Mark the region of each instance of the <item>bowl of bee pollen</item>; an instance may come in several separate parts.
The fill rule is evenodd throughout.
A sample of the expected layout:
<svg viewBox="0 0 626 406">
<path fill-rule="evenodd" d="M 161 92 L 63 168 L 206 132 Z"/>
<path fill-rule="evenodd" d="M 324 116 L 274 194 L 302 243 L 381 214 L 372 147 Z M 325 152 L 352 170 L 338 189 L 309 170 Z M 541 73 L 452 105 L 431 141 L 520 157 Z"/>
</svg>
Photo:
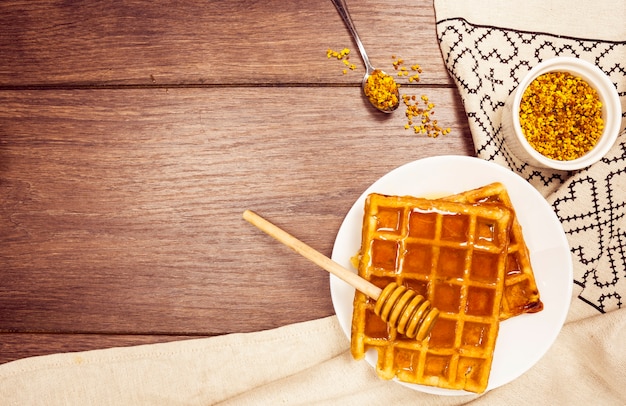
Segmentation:
<svg viewBox="0 0 626 406">
<path fill-rule="evenodd" d="M 503 115 L 503 129 L 506 143 L 512 153 L 532 166 L 560 170 L 578 170 L 589 166 L 598 161 L 612 148 L 618 138 L 621 122 L 621 107 L 617 91 L 614 85 L 601 69 L 594 65 L 581 59 L 569 57 L 561 57 L 545 60 L 531 69 L 505 103 Z"/>
</svg>

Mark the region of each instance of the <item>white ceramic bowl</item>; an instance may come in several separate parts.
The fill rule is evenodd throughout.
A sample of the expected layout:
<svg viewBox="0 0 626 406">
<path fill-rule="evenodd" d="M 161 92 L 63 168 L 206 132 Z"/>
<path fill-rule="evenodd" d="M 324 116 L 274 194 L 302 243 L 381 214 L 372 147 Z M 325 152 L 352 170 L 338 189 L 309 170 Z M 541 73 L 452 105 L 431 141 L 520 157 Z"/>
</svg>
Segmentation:
<svg viewBox="0 0 626 406">
<path fill-rule="evenodd" d="M 616 88 L 607 76 L 597 66 L 580 59 L 569 57 L 559 57 L 544 61 L 531 69 L 505 103 L 503 114 L 503 129 L 506 142 L 512 153 L 522 160 L 533 166 L 561 170 L 577 170 L 587 167 L 600 160 L 613 146 L 619 134 L 621 122 L 621 106 Z M 602 104 L 602 116 L 604 120 L 604 131 L 592 150 L 577 159 L 567 161 L 550 159 L 537 151 L 529 144 L 521 129 L 519 117 L 519 111 L 523 93 L 530 83 L 539 76 L 549 72 L 568 72 L 583 79 L 597 91 Z"/>
</svg>

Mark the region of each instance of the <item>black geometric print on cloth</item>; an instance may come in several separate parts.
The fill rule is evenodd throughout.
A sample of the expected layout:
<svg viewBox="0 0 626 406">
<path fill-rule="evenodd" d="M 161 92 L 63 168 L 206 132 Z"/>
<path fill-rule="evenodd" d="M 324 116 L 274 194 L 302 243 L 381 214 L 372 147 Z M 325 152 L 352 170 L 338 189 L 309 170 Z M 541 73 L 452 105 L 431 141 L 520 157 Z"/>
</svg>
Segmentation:
<svg viewBox="0 0 626 406">
<path fill-rule="evenodd" d="M 626 306 L 626 185 L 626 132 L 623 128 L 618 144 L 605 159 L 590 168 L 574 172 L 565 172 L 535 168 L 520 160 L 508 150 L 503 137 L 502 112 L 506 100 L 530 69 L 545 59 L 561 56 L 577 57 L 593 63 L 606 73 L 617 88 L 622 105 L 626 104 L 626 43 L 567 37 L 472 24 L 460 18 L 437 21 L 438 38 L 446 66 L 458 89 L 463 101 L 477 156 L 506 166 L 526 179 L 550 201 L 566 232 L 574 261 L 574 282 L 582 288 L 579 298 L 602 313 Z M 623 125 L 626 115 L 623 111 Z"/>
<path fill-rule="evenodd" d="M 626 141 L 622 136 L 622 142 L 597 164 L 591 169 L 574 176 L 552 196 L 552 205 L 567 235 L 575 265 L 574 282 L 582 288 L 579 298 L 603 313 L 626 305 Z"/>
</svg>

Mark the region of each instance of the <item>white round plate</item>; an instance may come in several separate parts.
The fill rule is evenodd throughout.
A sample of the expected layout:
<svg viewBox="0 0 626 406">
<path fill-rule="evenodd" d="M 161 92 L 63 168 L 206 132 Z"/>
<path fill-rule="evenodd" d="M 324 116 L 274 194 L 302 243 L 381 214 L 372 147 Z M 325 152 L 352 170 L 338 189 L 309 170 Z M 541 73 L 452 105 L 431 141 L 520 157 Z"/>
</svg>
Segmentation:
<svg viewBox="0 0 626 406">
<path fill-rule="evenodd" d="M 357 273 L 350 260 L 360 249 L 363 209 L 366 196 L 373 192 L 392 195 L 406 195 L 435 198 L 477 188 L 493 182 L 501 182 L 506 186 L 524 233 L 525 241 L 530 251 L 531 261 L 544 308 L 540 313 L 522 315 L 503 321 L 500 326 L 487 391 L 499 387 L 517 378 L 533 366 L 547 351 L 555 340 L 564 322 L 570 305 L 573 283 L 573 267 L 568 243 L 562 227 L 551 207 L 540 193 L 520 176 L 501 166 L 478 158 L 459 156 L 441 156 L 414 161 L 389 172 L 369 187 L 357 200 L 346 216 L 338 232 L 332 254 L 332 259 Z M 331 274 L 330 283 L 331 295 L 336 314 L 344 332 L 350 339 L 354 289 Z M 408 387 L 428 393 L 444 395 L 466 395 L 471 393 L 460 390 L 452 390 L 399 382 Z M 376 352 L 370 349 L 365 358 L 370 365 L 376 366 Z"/>
</svg>

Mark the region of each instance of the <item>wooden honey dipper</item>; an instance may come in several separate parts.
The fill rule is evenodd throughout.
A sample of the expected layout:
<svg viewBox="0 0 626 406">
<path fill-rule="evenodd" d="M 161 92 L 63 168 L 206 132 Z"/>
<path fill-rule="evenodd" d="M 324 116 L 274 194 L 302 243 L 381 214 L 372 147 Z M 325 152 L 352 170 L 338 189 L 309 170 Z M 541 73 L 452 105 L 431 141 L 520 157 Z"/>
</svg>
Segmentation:
<svg viewBox="0 0 626 406">
<path fill-rule="evenodd" d="M 397 329 L 400 333 L 417 340 L 422 340 L 427 337 L 439 315 L 439 310 L 431 307 L 431 303 L 422 296 L 411 290 L 394 282 L 389 284 L 383 289 L 360 277 L 268 221 L 250 210 L 246 210 L 243 214 L 244 219 L 277 240 L 330 273 L 336 276 L 353 287 L 376 301 L 375 312 L 383 320 Z"/>
</svg>

